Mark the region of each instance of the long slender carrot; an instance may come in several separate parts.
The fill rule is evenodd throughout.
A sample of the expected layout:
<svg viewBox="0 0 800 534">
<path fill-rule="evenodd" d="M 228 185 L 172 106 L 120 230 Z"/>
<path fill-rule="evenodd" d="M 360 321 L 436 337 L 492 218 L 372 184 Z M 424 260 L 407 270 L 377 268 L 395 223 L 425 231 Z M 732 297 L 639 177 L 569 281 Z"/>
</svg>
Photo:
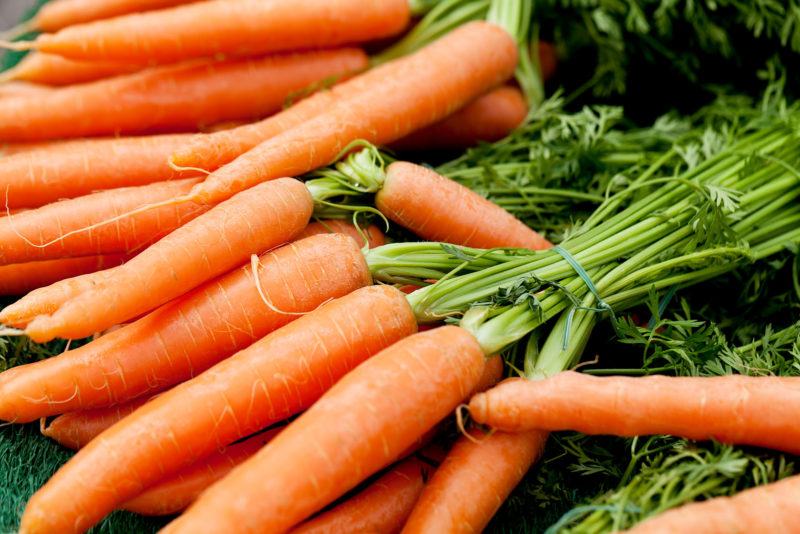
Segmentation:
<svg viewBox="0 0 800 534">
<path fill-rule="evenodd" d="M 386 243 L 385 237 L 381 230 L 375 225 L 370 225 L 360 230 L 363 234 L 352 224 L 343 220 L 331 219 L 312 222 L 298 235 L 296 239 L 300 239 L 314 235 L 329 233 L 338 233 L 346 235 L 355 240 L 358 244 L 364 246 L 366 236 L 366 243 L 369 248 L 374 248 L 382 245 Z"/>
<path fill-rule="evenodd" d="M 432 466 L 412 457 L 395 466 L 360 492 L 333 508 L 315 517 L 292 530 L 292 534 L 327 534 L 353 532 L 394 534 L 400 531 L 425 485 L 425 481 L 433 470 Z"/>
<path fill-rule="evenodd" d="M 417 322 L 403 294 L 386 285 L 363 288 L 331 302 L 278 330 L 199 376 L 159 396 L 102 434 L 74 456 L 29 502 L 21 523 L 22 532 L 78 532 L 86 529 L 120 504 L 153 483 L 240 437 L 279 421 L 308 407 L 345 373 L 380 350 L 415 331 Z M 65 492 L 76 495 L 68 500 L 62 499 Z"/>
<path fill-rule="evenodd" d="M 118 266 L 130 257 L 124 254 L 62 259 L 0 266 L 0 295 L 22 295 L 32 290 L 55 283 L 61 280 Z"/>
<path fill-rule="evenodd" d="M 800 476 L 795 475 L 773 483 L 750 488 L 730 497 L 720 497 L 675 508 L 645 521 L 626 531 L 631 534 L 668 534 L 689 532 L 698 534 L 761 533 L 780 532 L 791 533 L 800 531 L 800 499 L 796 498 L 800 490 Z"/>
<path fill-rule="evenodd" d="M 31 45 L 39 50 L 77 59 L 142 62 L 150 61 L 164 62 L 223 54 L 258 54 L 305 49 L 328 48 L 386 37 L 399 33 L 407 26 L 410 16 L 408 0 L 235 0 L 212 0 L 154 12 L 131 15 L 70 27 L 53 34 L 40 35 Z"/>
<path fill-rule="evenodd" d="M 122 404 L 106 408 L 101 408 L 68 413 L 61 415 L 50 421 L 45 418 L 40 419 L 40 430 L 43 435 L 72 450 L 77 450 L 85 446 L 93 439 L 108 428 L 132 413 L 151 398 L 145 396 Z"/>
<path fill-rule="evenodd" d="M 327 300 L 344 295 L 372 281 L 362 253 L 352 239 L 336 234 L 310 237 L 265 254 L 261 257 L 258 278 L 267 303 L 260 297 L 249 265 L 210 282 L 179 299 L 118 330 L 101 337 L 79 348 L 49 359 L 11 369 L 0 374 L 0 421 L 26 422 L 57 414 L 118 404 L 187 380 L 280 327 L 298 318 L 298 314 L 311 311 Z"/>
<path fill-rule="evenodd" d="M 406 162 L 396 162 L 387 167 L 384 185 L 375 198 L 376 206 L 387 217 L 426 239 L 482 248 L 505 247 L 516 247 L 534 249 L 544 249 L 552 246 L 547 240 L 500 207 L 467 188 L 424 167 Z M 453 206 L 460 207 L 456 211 Z"/>
<path fill-rule="evenodd" d="M 182 532 L 193 533 L 243 531 L 282 532 L 303 520 L 396 459 L 397 455 L 454 409 L 478 382 L 485 366 L 485 357 L 476 340 L 466 331 L 454 326 L 445 326 L 409 337 L 396 343 L 362 364 L 342 379 L 264 449 L 232 471 L 227 477 L 211 487 L 179 518 L 164 529 L 169 533 Z"/>
<path fill-rule="evenodd" d="M 527 104 L 520 90 L 513 87 L 504 86 L 493 90 L 475 100 L 460 110 L 439 122 L 409 135 L 391 144 L 394 150 L 420 151 L 450 149 L 464 149 L 476 145 L 480 142 L 492 142 L 501 139 L 522 123 L 528 111 Z"/>
<path fill-rule="evenodd" d="M 91 255 L 134 252 L 158 240 L 208 210 L 208 206 L 186 203 L 164 206 L 105 224 L 84 232 L 71 233 L 148 203 L 158 202 L 188 192 L 199 179 L 185 179 L 135 187 L 119 188 L 59 202 L 0 218 L 0 264 L 10 264 Z"/>
<path fill-rule="evenodd" d="M 36 29 L 46 32 L 53 32 L 72 25 L 103 19 L 136 12 L 159 9 L 191 2 L 197 0 L 54 0 L 42 6 L 32 21 L 31 26 Z"/>
<path fill-rule="evenodd" d="M 517 56 L 513 39 L 504 29 L 489 23 L 473 22 L 457 29 L 417 52 L 379 67 L 372 72 L 383 74 L 383 80 L 370 89 L 335 102 L 329 111 L 269 139 L 213 173 L 193 190 L 191 198 L 203 202 L 215 202 L 253 184 L 283 176 L 296 176 L 332 162 L 348 144 L 357 139 L 364 139 L 375 144 L 389 143 L 447 116 L 481 94 L 498 85 L 510 76 L 516 66 Z"/>
<path fill-rule="evenodd" d="M 166 130 L 196 129 L 199 125 L 234 119 L 258 118 L 280 110 L 288 95 L 331 77 L 350 74 L 365 67 L 367 63 L 366 55 L 360 49 L 343 49 L 297 53 L 253 59 L 219 60 L 201 60 L 152 68 L 139 72 L 84 84 L 60 88 L 39 96 L 0 100 L 0 138 L 9 141 L 30 141 L 59 138 Z"/>
<path fill-rule="evenodd" d="M 62 86 L 88 82 L 123 74 L 135 72 L 142 69 L 143 65 L 109 62 L 90 62 L 67 59 L 57 55 L 33 52 L 24 57 L 17 65 L 12 68 L 0 73 L 0 83 L 14 80 L 42 84 L 48 86 Z"/>
<path fill-rule="evenodd" d="M 165 163 L 172 152 L 192 137 L 188 134 L 166 135 L 62 141 L 53 143 L 9 145 L 1 149 L 10 156 L 0 158 L 0 206 L 14 208 L 33 208 L 65 198 L 72 198 L 88 194 L 94 191 L 121 187 L 142 185 L 184 177 L 196 176 L 196 173 L 178 172 Z"/>
<path fill-rule="evenodd" d="M 7 82 L 0 85 L 0 98 L 5 99 L 11 97 L 30 95 L 41 95 L 53 91 L 51 87 L 25 82 L 20 82 L 15 81 L 11 82 Z"/>
<path fill-rule="evenodd" d="M 792 378 L 732 376 L 710 377 L 596 377 L 574 372 L 563 372 L 542 381 L 509 380 L 486 392 L 474 396 L 470 402 L 470 413 L 475 420 L 505 431 L 518 431 L 530 429 L 557 430 L 574 430 L 589 434 L 610 434 L 624 436 L 652 434 L 669 434 L 697 440 L 713 439 L 726 443 L 754 445 L 795 453 L 800 452 L 800 433 L 793 419 L 794 405 L 800 405 L 800 381 Z M 778 411 L 769 409 L 777 404 L 783 407 Z"/>
</svg>

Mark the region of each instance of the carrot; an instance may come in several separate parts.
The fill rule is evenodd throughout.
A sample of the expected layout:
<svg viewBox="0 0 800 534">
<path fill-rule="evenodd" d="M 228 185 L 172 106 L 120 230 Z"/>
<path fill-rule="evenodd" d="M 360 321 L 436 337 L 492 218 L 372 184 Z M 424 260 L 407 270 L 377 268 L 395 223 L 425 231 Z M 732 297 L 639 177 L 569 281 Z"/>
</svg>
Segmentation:
<svg viewBox="0 0 800 534">
<path fill-rule="evenodd" d="M 649 434 L 669 434 L 696 440 L 714 439 L 726 443 L 760 446 L 793 453 L 800 453 L 800 432 L 792 418 L 793 406 L 800 403 L 800 381 L 791 378 L 732 376 L 710 377 L 596 377 L 574 372 L 563 372 L 541 381 L 509 380 L 486 392 L 473 396 L 469 406 L 470 413 L 476 421 L 507 431 L 519 431 L 531 429 L 555 430 L 574 430 L 588 434 L 609 434 L 623 436 L 633 436 Z M 776 404 L 785 408 L 779 411 L 769 409 Z M 771 413 L 769 418 L 762 417 L 764 413 Z"/>
<path fill-rule="evenodd" d="M 432 467 L 416 458 L 409 458 L 391 469 L 364 489 L 344 502 L 304 523 L 297 528 L 292 530 L 292 534 L 327 534 L 353 532 L 393 534 L 400 531 L 424 487 Z"/>
<path fill-rule="evenodd" d="M 77 532 L 85 530 L 117 506 L 152 484 L 237 439 L 279 421 L 308 407 L 345 373 L 383 348 L 414 332 L 417 323 L 404 296 L 389 286 L 374 286 L 361 289 L 329 303 L 271 334 L 199 376 L 157 397 L 91 442 L 58 471 L 54 477 L 31 498 L 21 521 L 21 532 Z M 65 494 L 75 497 L 64 500 Z"/>
<path fill-rule="evenodd" d="M 445 326 L 403 339 L 362 364 L 343 378 L 260 452 L 236 468 L 224 479 L 212 486 L 180 517 L 164 529 L 165 533 L 185 532 L 190 533 L 245 531 L 282 532 L 305 519 L 396 459 L 403 450 L 453 410 L 478 382 L 485 366 L 485 357 L 476 340 L 466 330 L 453 326 Z M 37 508 L 43 511 L 49 508 L 37 503 Z"/>
<path fill-rule="evenodd" d="M 544 249 L 552 246 L 547 240 L 500 207 L 467 188 L 424 167 L 405 162 L 396 162 L 387 167 L 385 180 L 382 188 L 375 197 L 376 206 L 387 217 L 427 240 L 440 241 L 479 248 L 512 247 L 535 249 Z"/>
<path fill-rule="evenodd" d="M 32 290 L 49 285 L 64 279 L 113 267 L 122 264 L 129 256 L 122 254 L 95 256 L 16 264 L 0 266 L 0 295 L 22 295 Z"/>
<path fill-rule="evenodd" d="M 251 55 L 303 49 L 330 48 L 346 44 L 362 42 L 397 34 L 407 26 L 410 16 L 408 0 L 297 0 L 289 2 L 284 0 L 212 0 L 154 12 L 131 15 L 70 27 L 53 34 L 41 35 L 34 41 L 18 48 L 30 46 L 42 51 L 76 59 L 139 62 L 153 61 L 162 63 L 190 58 L 209 57 L 219 54 Z"/>
<path fill-rule="evenodd" d="M 283 176 L 296 176 L 332 162 L 347 145 L 358 138 L 376 144 L 389 143 L 445 117 L 471 100 L 507 79 L 515 68 L 517 57 L 513 38 L 500 27 L 485 22 L 474 22 L 456 29 L 437 41 L 415 53 L 376 68 L 373 72 L 382 74 L 382 81 L 362 92 L 334 103 L 330 110 L 267 140 L 230 163 L 218 169 L 192 191 L 191 198 L 203 202 L 215 202 L 253 184 Z"/>
<path fill-rule="evenodd" d="M 96 20 L 104 19 L 135 12 L 159 9 L 191 2 L 197 0 L 54 0 L 42 6 L 29 26 L 44 32 L 53 32 L 69 26 Z"/>
<path fill-rule="evenodd" d="M 0 99 L 5 99 L 11 97 L 30 95 L 42 95 L 52 91 L 52 88 L 42 85 L 25 82 L 20 82 L 14 81 L 12 82 L 7 82 L 0 85 Z"/>
<path fill-rule="evenodd" d="M 783 532 L 787 533 L 800 531 L 800 502 L 797 497 L 800 487 L 800 476 L 795 475 L 776 482 L 748 489 L 730 497 L 720 497 L 675 508 L 645 521 L 626 531 L 632 534 L 669 534 L 683 532 L 703 534 L 753 533 Z"/>
<path fill-rule="evenodd" d="M 530 467 L 541 454 L 548 434 L 538 431 L 514 434 L 499 432 L 473 437 L 476 441 L 462 437 L 456 443 L 423 491 L 404 528 L 403 533 L 441 532 L 456 533 L 481 532 Z"/>
<path fill-rule="evenodd" d="M 332 233 L 340 233 L 348 236 L 355 240 L 359 245 L 364 245 L 366 236 L 368 248 L 374 248 L 385 244 L 385 237 L 379 228 L 374 225 L 370 225 L 366 228 L 361 229 L 364 235 L 360 234 L 358 229 L 353 224 L 341 220 L 331 219 L 311 223 L 296 237 L 299 239 L 319 234 Z"/>
<path fill-rule="evenodd" d="M 63 198 L 72 198 L 88 194 L 94 191 L 121 187 L 142 185 L 178 178 L 196 176 L 196 173 L 178 172 L 165 163 L 169 155 L 192 136 L 185 134 L 168 135 L 78 140 L 41 143 L 25 143 L 5 146 L 2 151 L 9 156 L 0 158 L 0 205 L 12 208 L 28 208 L 39 207 Z"/>
<path fill-rule="evenodd" d="M 132 323 L 76 349 L 46 360 L 10 369 L 0 374 L 0 421 L 26 422 L 57 414 L 118 404 L 157 391 L 195 376 L 223 359 L 297 318 L 299 313 L 311 311 L 327 300 L 344 295 L 372 281 L 362 253 L 350 238 L 334 234 L 314 236 L 262 255 L 257 275 L 269 306 L 264 302 L 256 288 L 251 267 L 243 267 L 205 285 Z"/>
<path fill-rule="evenodd" d="M 84 84 L 59 88 L 40 96 L 0 100 L 0 139 L 11 141 L 31 141 L 57 138 L 167 130 L 194 129 L 200 125 L 233 119 L 258 118 L 280 110 L 288 95 L 332 76 L 345 75 L 364 68 L 367 63 L 366 55 L 359 49 L 348 48 L 328 51 L 315 51 L 252 59 L 222 60 L 201 60 L 152 68 L 139 72 Z"/>
<path fill-rule="evenodd" d="M 90 62 L 67 59 L 57 55 L 40 53 L 31 53 L 26 56 L 15 66 L 0 74 L 0 83 L 15 80 L 40 84 L 47 86 L 62 86 L 88 82 L 141 70 L 144 66 L 125 63 L 103 62 Z"/>
<path fill-rule="evenodd" d="M 59 416 L 53 420 L 48 422 L 46 418 L 40 419 L 40 430 L 43 435 L 72 450 L 77 450 L 83 447 L 105 430 L 132 413 L 150 399 L 146 396 L 122 404 L 110 407 L 67 413 Z"/>
<path fill-rule="evenodd" d="M 77 231 L 83 228 L 108 219 L 146 203 L 157 202 L 184 193 L 197 183 L 198 179 L 185 179 L 142 186 L 114 189 L 59 202 L 0 218 L 0 264 L 12 264 L 91 255 L 134 252 L 156 241 L 206 211 L 208 207 L 190 203 L 172 205 L 138 213 L 86 231 Z"/>
<path fill-rule="evenodd" d="M 439 122 L 409 135 L 393 143 L 392 149 L 402 151 L 440 150 L 445 149 L 464 149 L 476 145 L 480 142 L 492 142 L 501 139 L 522 123 L 528 111 L 527 105 L 524 97 L 519 89 L 505 86 L 493 90 L 475 100 L 460 110 Z"/>
</svg>

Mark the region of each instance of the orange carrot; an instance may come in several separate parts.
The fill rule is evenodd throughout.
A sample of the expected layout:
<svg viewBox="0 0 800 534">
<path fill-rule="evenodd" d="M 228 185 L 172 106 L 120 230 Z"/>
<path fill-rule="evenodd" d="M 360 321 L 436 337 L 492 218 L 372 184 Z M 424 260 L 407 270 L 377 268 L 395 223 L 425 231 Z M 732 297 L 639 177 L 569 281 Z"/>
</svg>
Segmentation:
<svg viewBox="0 0 800 534">
<path fill-rule="evenodd" d="M 800 528 L 800 501 L 797 497 L 800 487 L 800 475 L 795 475 L 773 483 L 750 488 L 730 497 L 720 497 L 675 508 L 645 521 L 626 531 L 631 534 L 666 534 L 681 533 L 714 534 L 743 533 L 798 532 Z"/>
<path fill-rule="evenodd" d="M 363 236 L 354 225 L 345 221 L 333 219 L 329 219 L 311 223 L 298 235 L 296 239 L 304 238 L 313 235 L 329 233 L 340 233 L 348 236 L 352 238 L 362 247 L 365 243 L 365 235 L 367 240 L 366 243 L 371 249 L 385 244 L 385 237 L 382 232 L 377 226 L 373 225 L 361 229 Z"/>
<path fill-rule="evenodd" d="M 539 60 L 541 73 L 543 80 L 548 80 L 554 76 L 557 69 L 558 55 L 555 46 L 551 43 L 544 41 L 538 41 L 539 55 Z"/>
<path fill-rule="evenodd" d="M 197 183 L 198 179 L 185 179 L 142 186 L 114 189 L 59 202 L 0 218 L 0 264 L 10 264 L 91 255 L 134 252 L 156 241 L 206 211 L 208 207 L 190 203 L 182 203 L 141 212 L 86 231 L 71 233 L 148 203 L 158 202 L 184 193 Z"/>
<path fill-rule="evenodd" d="M 59 416 L 53 420 L 48 422 L 46 418 L 40 419 L 40 430 L 43 435 L 52 439 L 64 447 L 74 450 L 78 450 L 86 445 L 97 436 L 111 426 L 132 413 L 150 399 L 146 396 L 129 402 L 111 407 L 67 413 Z"/>
<path fill-rule="evenodd" d="M 103 62 L 90 62 L 67 59 L 57 55 L 40 53 L 30 53 L 16 65 L 0 74 L 0 82 L 15 80 L 40 84 L 47 86 L 61 86 L 88 82 L 141 70 L 144 66 L 125 63 Z"/>
<path fill-rule="evenodd" d="M 0 374 L 0 421 L 26 422 L 57 414 L 119 404 L 189 379 L 276 329 L 296 319 L 299 313 L 311 311 L 327 300 L 344 295 L 372 281 L 362 253 L 352 239 L 336 234 L 313 236 L 262 255 L 258 278 L 268 304 L 263 301 L 256 287 L 251 267 L 247 266 L 214 280 L 132 323 L 76 349 L 42 361 L 13 368 Z"/>
<path fill-rule="evenodd" d="M 486 360 L 476 340 L 466 331 L 454 326 L 444 327 L 416 334 L 398 342 L 362 364 L 342 379 L 259 453 L 233 470 L 227 477 L 209 488 L 181 517 L 165 528 L 164 533 L 188 532 L 193 533 L 243 531 L 282 532 L 308 517 L 396 459 L 401 452 L 454 409 L 480 380 Z"/>
<path fill-rule="evenodd" d="M 114 267 L 124 262 L 129 256 L 122 254 L 115 255 L 91 256 L 78 258 L 62 259 L 0 266 L 0 295 L 22 295 L 32 290 L 55 283 L 61 280 Z"/>
<path fill-rule="evenodd" d="M 315 517 L 292 530 L 292 534 L 326 534 L 352 532 L 394 534 L 400 531 L 421 493 L 432 467 L 416 458 L 409 458 L 396 466 L 358 493 L 337 506 Z"/>
<path fill-rule="evenodd" d="M 528 111 L 526 101 L 520 90 L 513 87 L 504 86 L 496 89 L 478 98 L 457 112 L 437 123 L 409 135 L 392 144 L 392 149 L 409 151 L 452 149 L 463 149 L 476 145 L 480 142 L 492 142 L 501 139 L 522 123 Z"/>
<path fill-rule="evenodd" d="M 30 499 L 22 520 L 21 530 L 25 532 L 76 532 L 85 530 L 109 512 L 150 485 L 237 439 L 279 421 L 308 407 L 345 373 L 380 350 L 415 331 L 416 325 L 411 309 L 403 294 L 387 286 L 374 286 L 361 289 L 329 303 L 271 334 L 199 376 L 159 396 L 96 438 L 64 465 L 48 483 Z M 74 494 L 74 498 L 63 500 L 64 493 Z"/>
<path fill-rule="evenodd" d="M 279 110 L 289 95 L 332 76 L 345 75 L 364 68 L 367 63 L 366 55 L 359 49 L 346 49 L 306 52 L 254 59 L 224 60 L 202 60 L 153 68 L 127 75 L 56 89 L 41 96 L 15 98 L 0 100 L 0 140 L 23 141 L 163 130 L 195 129 L 200 125 L 233 119 L 258 118 Z"/>
<path fill-rule="evenodd" d="M 32 21 L 31 26 L 36 29 L 46 32 L 53 32 L 72 25 L 103 19 L 136 12 L 159 9 L 191 2 L 197 0 L 53 0 L 42 7 Z"/>
<path fill-rule="evenodd" d="M 470 402 L 470 413 L 476 421 L 507 431 L 519 431 L 531 429 L 555 430 L 573 430 L 589 434 L 609 434 L 623 436 L 633 436 L 649 434 L 669 434 L 696 440 L 714 439 L 721 442 L 765 447 L 793 453 L 800 453 L 800 432 L 793 420 L 793 406 L 800 405 L 800 381 L 794 378 L 733 376 L 710 377 L 596 377 L 574 372 L 562 372 L 548 379 L 537 381 L 518 379 L 509 380 L 486 392 L 474 396 Z M 777 405 L 784 407 L 780 412 L 769 408 Z"/>
<path fill-rule="evenodd" d="M 53 34 L 40 35 L 31 45 L 39 50 L 77 59 L 138 62 L 154 61 L 162 63 L 190 58 L 209 57 L 219 54 L 251 55 L 305 49 L 327 48 L 372 40 L 397 34 L 407 26 L 410 16 L 408 0 L 297 0 L 289 2 L 282 0 L 212 0 L 149 13 L 137 14 L 70 27 Z"/>
<path fill-rule="evenodd" d="M 52 91 L 52 88 L 46 86 L 30 83 L 13 81 L 15 82 L 7 82 L 0 85 L 0 98 L 4 99 L 12 97 L 31 95 L 42 95 Z"/>
<path fill-rule="evenodd" d="M 190 198 L 204 202 L 215 202 L 254 184 L 282 176 L 296 176 L 332 162 L 348 144 L 357 139 L 363 139 L 374 144 L 386 144 L 444 118 L 476 97 L 507 79 L 515 68 L 517 57 L 514 41 L 504 29 L 489 23 L 473 22 L 457 29 L 417 52 L 379 67 L 372 72 L 384 74 L 383 80 L 362 93 L 335 102 L 331 109 L 302 124 L 269 139 L 213 173 L 193 190 Z"/>
<path fill-rule="evenodd" d="M 185 134 L 79 140 L 42 143 L 24 143 L 4 146 L 2 151 L 9 156 L 0 158 L 0 206 L 14 208 L 34 208 L 64 198 L 72 198 L 88 194 L 94 191 L 130 186 L 142 185 L 184 177 L 196 176 L 196 173 L 179 173 L 166 164 L 168 156 L 192 136 Z"/>
<path fill-rule="evenodd" d="M 535 249 L 544 249 L 552 246 L 547 240 L 500 207 L 467 188 L 424 167 L 405 162 L 395 162 L 387 168 L 385 181 L 375 200 L 377 208 L 389 218 L 427 240 L 440 241 L 479 248 L 512 247 Z"/>
</svg>

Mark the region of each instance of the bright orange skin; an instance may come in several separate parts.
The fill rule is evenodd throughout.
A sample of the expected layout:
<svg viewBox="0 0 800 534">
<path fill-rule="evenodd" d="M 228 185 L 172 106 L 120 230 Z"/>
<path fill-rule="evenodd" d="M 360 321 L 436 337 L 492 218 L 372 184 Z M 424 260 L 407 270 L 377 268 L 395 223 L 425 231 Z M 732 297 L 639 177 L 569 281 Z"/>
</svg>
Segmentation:
<svg viewBox="0 0 800 534">
<path fill-rule="evenodd" d="M 331 219 L 311 223 L 296 237 L 299 239 L 313 235 L 329 233 L 340 233 L 348 236 L 355 240 L 362 247 L 365 243 L 364 238 L 353 224 L 342 220 Z M 375 225 L 371 225 L 361 229 L 367 237 L 367 244 L 369 248 L 373 248 L 384 245 L 386 242 L 383 232 Z"/>
<path fill-rule="evenodd" d="M 132 400 L 132 401 L 111 407 L 80 411 L 63 414 L 48 422 L 45 417 L 40 420 L 40 430 L 43 435 L 72 450 L 77 450 L 88 444 L 91 440 L 111 426 L 132 413 L 150 399 L 146 397 Z"/>
<path fill-rule="evenodd" d="M 195 378 L 157 397 L 92 441 L 66 464 L 29 501 L 21 522 L 21 532 L 81 532 L 142 490 L 241 437 L 280 421 L 307 408 L 349 370 L 387 346 L 415 331 L 416 323 L 405 297 L 391 287 L 371 285 L 331 302 L 285 326 Z"/>
<path fill-rule="evenodd" d="M 471 334 L 455 326 L 446 326 L 405 338 L 365 362 L 344 377 L 265 448 L 208 490 L 180 517 L 165 528 L 164 533 L 283 532 L 302 521 L 395 460 L 402 452 L 455 408 L 480 380 L 486 360 L 477 342 Z M 376 321 L 369 328 L 382 324 Z"/>
<path fill-rule="evenodd" d="M 269 308 L 261 299 L 255 287 L 252 270 L 248 265 L 212 281 L 134 322 L 76 349 L 42 361 L 13 368 L 0 374 L 0 420 L 26 422 L 61 413 L 110 406 L 161 390 L 168 386 L 187 380 L 280 327 L 298 318 L 298 312 L 310 312 L 329 299 L 343 296 L 372 282 L 362 253 L 352 239 L 336 234 L 310 237 L 262 255 L 259 270 L 261 286 L 274 309 Z"/>
<path fill-rule="evenodd" d="M 130 257 L 124 254 L 115 254 L 117 255 L 92 256 L 16 264 L 0 266 L 0 295 L 22 295 L 32 290 L 55 283 L 61 280 L 118 266 Z"/>
<path fill-rule="evenodd" d="M 5 99 L 11 97 L 31 95 L 41 95 L 52 91 L 51 87 L 20 81 L 8 81 L 0 84 L 0 98 Z M 5 146 L 1 153 L 6 154 Z"/>
<path fill-rule="evenodd" d="M 89 136 L 126 134 L 159 131 L 196 130 L 199 126 L 235 119 L 256 119 L 280 110 L 288 97 L 294 93 L 333 76 L 346 75 L 367 67 L 367 56 L 359 49 L 345 49 L 303 52 L 252 59 L 200 60 L 151 68 L 142 71 L 88 83 L 64 87 L 39 95 L 0 100 L 0 139 L 7 141 L 31 141 Z"/>
<path fill-rule="evenodd" d="M 509 247 L 544 249 L 553 246 L 548 241 L 506 211 L 471 190 L 424 167 L 406 162 L 394 162 L 387 168 L 385 184 L 375 197 L 376 207 L 391 220 L 410 230 L 424 239 L 480 248 Z"/>
<path fill-rule="evenodd" d="M 62 86 L 88 82 L 141 70 L 144 66 L 125 63 L 103 62 L 89 62 L 68 59 L 57 55 L 34 52 L 24 57 L 16 66 L 0 74 L 1 78 L 5 80 L 17 80 L 50 86 Z"/>
<path fill-rule="evenodd" d="M 253 55 L 286 51 L 329 48 L 396 35 L 409 24 L 410 14 L 407 0 L 297 0 L 290 2 L 279 0 L 211 0 L 155 12 L 136 14 L 74 26 L 52 34 L 39 36 L 33 43 L 39 50 L 76 59 L 141 62 L 153 61 L 161 63 L 199 57 L 211 57 L 219 54 L 234 55 Z"/>
<path fill-rule="evenodd" d="M 186 293 L 190 290 L 245 263 L 252 254 L 258 254 L 290 241 L 305 228 L 313 210 L 313 202 L 306 186 L 297 180 L 285 178 L 260 185 L 245 191 L 216 206 L 201 216 L 178 228 L 117 269 L 98 286 L 79 295 L 67 302 L 51 315 L 37 317 L 26 326 L 26 335 L 39 342 L 47 341 L 56 337 L 78 339 L 131 320 Z"/>
<path fill-rule="evenodd" d="M 417 52 L 373 69 L 369 74 L 371 80 L 380 75 L 381 80 L 360 91 L 354 91 L 345 84 L 334 87 L 330 92 L 335 95 L 337 91 L 351 93 L 335 101 L 330 109 L 309 120 L 271 138 L 214 172 L 193 190 L 192 198 L 202 202 L 214 202 L 255 184 L 282 176 L 296 176 L 333 162 L 348 144 L 357 139 L 364 139 L 376 145 L 388 144 L 412 132 L 441 120 L 473 99 L 505 81 L 513 72 L 518 58 L 513 39 L 500 27 L 485 22 L 473 22 L 457 29 Z M 361 84 L 357 76 L 352 83 Z"/>
<path fill-rule="evenodd" d="M 197 0 L 54 0 L 41 7 L 34 20 L 35 27 L 44 32 L 53 32 L 72 25 L 113 17 L 130 13 L 164 8 L 191 2 Z"/>
<path fill-rule="evenodd" d="M 592 435 L 605 434 L 624 436 L 667 434 L 695 440 L 713 439 L 725 443 L 760 446 L 797 454 L 800 450 L 800 429 L 796 423 L 794 406 L 800 407 L 800 379 L 772 377 L 752 377 L 737 375 L 714 377 L 669 377 L 665 376 L 627 377 L 597 377 L 575 372 L 563 372 L 542 381 L 509 380 L 486 392 L 473 397 L 469 404 L 470 413 L 476 421 L 502 430 L 515 432 L 533 429 L 554 431 L 573 430 Z"/>
<path fill-rule="evenodd" d="M 337 506 L 315 517 L 291 530 L 291 534 L 329 534 L 349 532 L 392 534 L 400 532 L 425 485 L 425 481 L 433 470 L 431 466 L 415 458 L 409 458 L 396 466 L 358 493 Z"/>
</svg>

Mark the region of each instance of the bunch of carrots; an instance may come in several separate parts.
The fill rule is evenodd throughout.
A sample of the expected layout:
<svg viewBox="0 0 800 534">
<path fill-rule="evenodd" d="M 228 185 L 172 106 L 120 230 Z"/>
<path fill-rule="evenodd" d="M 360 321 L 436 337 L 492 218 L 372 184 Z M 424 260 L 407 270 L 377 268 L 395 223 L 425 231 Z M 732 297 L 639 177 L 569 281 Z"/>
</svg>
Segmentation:
<svg viewBox="0 0 800 534">
<path fill-rule="evenodd" d="M 115 510 L 174 517 L 165 532 L 480 532 L 541 454 L 550 432 L 565 430 L 625 436 L 663 434 L 799 452 L 790 409 L 800 402 L 800 385 L 790 378 L 593 378 L 570 370 L 599 316 L 631 308 L 654 290 L 694 284 L 731 270 L 745 255 L 759 261 L 799 242 L 796 139 L 790 128 L 800 113 L 792 107 L 773 127 L 754 121 L 722 152 L 676 177 L 643 172 L 628 194 L 606 198 L 582 229 L 559 246 L 476 192 L 408 158 L 429 150 L 460 150 L 501 139 L 528 119 L 554 62 L 554 51 L 530 33 L 526 0 L 488 0 L 458 24 L 426 34 L 422 24 L 383 54 L 366 52 L 409 31 L 414 17 L 454 9 L 452 2 L 381 0 L 53 0 L 20 29 L 45 32 L 31 40 L 3 42 L 7 48 L 32 51 L 0 83 L 0 195 L 0 294 L 19 297 L 0 311 L 1 334 L 43 344 L 55 339 L 90 340 L 62 354 L 0 372 L 0 420 L 12 424 L 40 421 L 41 433 L 77 453 L 28 501 L 18 527 L 24 533 L 85 532 Z M 658 516 L 636 527 L 641 532 L 719 531 L 773 524 L 796 527 L 795 479 Z M 500 357 L 553 319 L 555 324 L 538 358 L 521 378 Z M 739 498 L 764 501 L 758 515 L 736 512 Z M 776 403 L 790 406 L 782 415 L 758 417 Z M 454 421 L 464 436 L 449 441 Z"/>
</svg>

